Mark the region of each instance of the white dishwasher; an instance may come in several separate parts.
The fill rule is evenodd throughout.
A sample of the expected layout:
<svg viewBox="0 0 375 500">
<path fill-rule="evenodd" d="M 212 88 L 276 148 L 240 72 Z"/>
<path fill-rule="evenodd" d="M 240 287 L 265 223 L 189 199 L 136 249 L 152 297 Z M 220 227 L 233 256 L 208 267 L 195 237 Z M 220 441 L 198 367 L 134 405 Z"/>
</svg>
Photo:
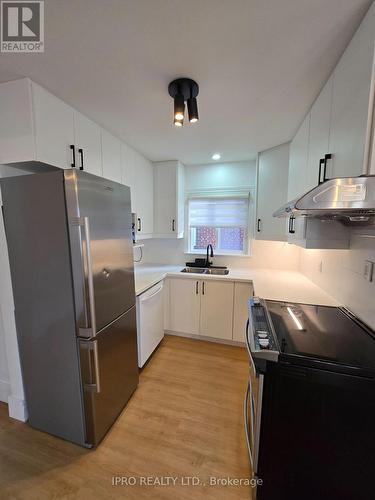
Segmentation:
<svg viewBox="0 0 375 500">
<path fill-rule="evenodd" d="M 164 318 L 163 281 L 161 281 L 137 297 L 137 326 L 138 348 L 138 366 L 142 367 L 161 341 L 164 336 Z"/>
</svg>

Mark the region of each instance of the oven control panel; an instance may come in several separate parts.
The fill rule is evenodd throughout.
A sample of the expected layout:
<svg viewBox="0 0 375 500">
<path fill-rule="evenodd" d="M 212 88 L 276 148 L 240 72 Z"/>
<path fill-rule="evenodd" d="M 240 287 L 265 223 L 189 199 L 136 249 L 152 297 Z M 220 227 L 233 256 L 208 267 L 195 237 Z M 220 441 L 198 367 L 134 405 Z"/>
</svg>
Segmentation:
<svg viewBox="0 0 375 500">
<path fill-rule="evenodd" d="M 270 320 L 264 303 L 261 299 L 254 297 L 249 300 L 249 330 L 247 334 L 249 346 L 253 356 L 264 359 L 274 360 L 278 360 L 279 349 L 270 325 Z"/>
</svg>

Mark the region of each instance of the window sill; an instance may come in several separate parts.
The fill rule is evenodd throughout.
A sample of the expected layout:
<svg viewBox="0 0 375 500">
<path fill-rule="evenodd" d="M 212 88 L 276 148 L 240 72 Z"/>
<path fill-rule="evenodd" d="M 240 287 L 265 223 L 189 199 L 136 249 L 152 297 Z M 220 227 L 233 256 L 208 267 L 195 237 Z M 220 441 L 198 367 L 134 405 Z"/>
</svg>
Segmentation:
<svg viewBox="0 0 375 500">
<path fill-rule="evenodd" d="M 248 258 L 252 256 L 251 253 L 229 253 L 214 252 L 214 258 L 217 257 L 235 257 L 244 258 L 244 257 Z M 202 252 L 184 251 L 185 256 L 186 255 L 191 255 L 196 257 L 199 256 L 206 258 L 206 252 Z"/>
</svg>

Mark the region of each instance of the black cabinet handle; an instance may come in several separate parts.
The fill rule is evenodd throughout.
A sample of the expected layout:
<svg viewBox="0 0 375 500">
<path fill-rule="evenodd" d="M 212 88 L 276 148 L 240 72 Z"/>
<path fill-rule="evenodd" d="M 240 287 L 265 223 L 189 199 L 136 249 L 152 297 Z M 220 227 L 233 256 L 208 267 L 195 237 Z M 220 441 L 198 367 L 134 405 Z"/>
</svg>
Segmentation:
<svg viewBox="0 0 375 500">
<path fill-rule="evenodd" d="M 142 227 L 141 218 L 139 218 L 137 219 L 138 223 L 138 227 L 137 230 L 140 231 L 142 230 Z"/>
<path fill-rule="evenodd" d="M 205 295 L 205 282 L 203 282 L 202 285 L 202 295 Z"/>
<path fill-rule="evenodd" d="M 84 170 L 84 162 L 83 149 L 81 148 L 79 148 L 78 151 L 79 154 L 81 159 L 81 163 L 80 170 Z"/>
<path fill-rule="evenodd" d="M 289 219 L 289 233 L 291 234 L 295 234 L 294 222 L 295 218 L 296 217 L 292 216 Z"/>
<path fill-rule="evenodd" d="M 326 173 L 327 167 L 327 161 L 332 159 L 332 154 L 328 153 L 330 154 L 326 154 L 323 161 L 324 161 L 323 181 L 324 182 L 328 180 Z"/>
<path fill-rule="evenodd" d="M 76 168 L 76 164 L 75 151 L 75 147 L 72 143 L 70 146 L 70 148 L 72 152 L 72 161 L 71 166 L 72 168 Z"/>
<path fill-rule="evenodd" d="M 196 295 L 198 295 L 199 291 L 199 283 L 200 282 L 196 281 Z"/>
<path fill-rule="evenodd" d="M 172 222 L 172 232 L 175 232 L 175 219 L 173 219 Z"/>
<path fill-rule="evenodd" d="M 323 180 L 322 182 L 322 168 L 324 167 L 325 170 L 325 159 L 323 158 L 322 157 L 319 161 L 319 168 L 318 181 L 318 185 L 325 181 Z"/>
<path fill-rule="evenodd" d="M 261 221 L 260 217 L 258 220 L 257 218 L 257 232 L 261 232 L 261 226 L 260 228 Z"/>
</svg>

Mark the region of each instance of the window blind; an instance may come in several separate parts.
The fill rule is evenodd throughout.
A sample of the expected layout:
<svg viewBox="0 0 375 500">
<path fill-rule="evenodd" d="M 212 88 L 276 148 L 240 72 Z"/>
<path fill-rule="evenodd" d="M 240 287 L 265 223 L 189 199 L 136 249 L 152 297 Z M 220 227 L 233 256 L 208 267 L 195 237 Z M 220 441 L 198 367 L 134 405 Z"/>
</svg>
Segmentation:
<svg viewBox="0 0 375 500">
<path fill-rule="evenodd" d="M 248 224 L 249 201 L 248 198 L 243 197 L 233 198 L 194 198 L 189 200 L 189 227 L 214 227 L 218 228 L 229 227 L 236 227 L 247 228 Z"/>
</svg>

